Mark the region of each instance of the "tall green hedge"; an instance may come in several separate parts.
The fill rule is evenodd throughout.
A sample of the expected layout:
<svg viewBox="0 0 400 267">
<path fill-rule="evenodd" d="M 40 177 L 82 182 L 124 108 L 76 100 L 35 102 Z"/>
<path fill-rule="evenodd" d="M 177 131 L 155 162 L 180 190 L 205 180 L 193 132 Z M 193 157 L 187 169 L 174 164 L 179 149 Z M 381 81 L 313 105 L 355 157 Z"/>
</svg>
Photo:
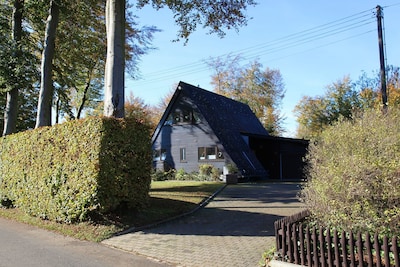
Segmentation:
<svg viewBox="0 0 400 267">
<path fill-rule="evenodd" d="M 150 186 L 151 158 L 151 144 L 148 126 L 133 119 L 119 119 L 92 117 L 85 119 L 66 122 L 62 124 L 28 131 L 4 137 L 0 141 L 0 196 L 3 203 L 10 203 L 32 215 L 51 220 L 62 222 L 71 222 L 85 220 L 88 212 L 95 210 L 107 213 L 123 203 L 131 207 L 142 207 L 146 202 Z"/>
</svg>

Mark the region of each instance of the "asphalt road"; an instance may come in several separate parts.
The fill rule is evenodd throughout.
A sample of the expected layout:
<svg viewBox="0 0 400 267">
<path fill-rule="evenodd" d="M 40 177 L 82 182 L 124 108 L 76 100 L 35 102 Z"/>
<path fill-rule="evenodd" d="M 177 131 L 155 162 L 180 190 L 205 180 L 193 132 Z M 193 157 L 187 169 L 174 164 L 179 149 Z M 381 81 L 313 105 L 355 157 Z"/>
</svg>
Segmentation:
<svg viewBox="0 0 400 267">
<path fill-rule="evenodd" d="M 63 266 L 100 267 L 117 266 L 154 267 L 169 266 L 145 257 L 110 248 L 100 244 L 82 241 L 60 235 L 31 226 L 0 218 L 0 267 L 17 267 L 21 266 L 40 267 L 50 266 L 52 267 Z"/>
</svg>

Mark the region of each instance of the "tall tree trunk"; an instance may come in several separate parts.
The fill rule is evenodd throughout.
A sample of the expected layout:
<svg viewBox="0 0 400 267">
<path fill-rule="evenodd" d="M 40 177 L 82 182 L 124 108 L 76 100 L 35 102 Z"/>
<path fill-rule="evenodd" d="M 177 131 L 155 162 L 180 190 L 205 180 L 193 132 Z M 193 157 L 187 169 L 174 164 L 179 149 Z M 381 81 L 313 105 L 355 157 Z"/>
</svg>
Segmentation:
<svg viewBox="0 0 400 267">
<path fill-rule="evenodd" d="M 107 41 L 107 53 L 105 73 L 104 113 L 105 116 L 112 117 L 122 118 L 125 116 L 124 107 L 124 82 L 125 60 L 125 0 L 107 0 L 106 9 L 106 19 Z"/>
<path fill-rule="evenodd" d="M 50 4 L 49 16 L 48 17 L 46 23 L 45 39 L 44 48 L 42 56 L 41 71 L 41 83 L 39 95 L 37 117 L 35 129 L 42 126 L 51 126 L 51 122 L 52 114 L 51 116 L 52 104 L 53 92 L 52 69 L 52 63 L 55 49 L 55 45 L 56 31 L 59 19 L 59 7 L 57 3 L 53 0 L 52 0 Z"/>
<path fill-rule="evenodd" d="M 17 82 L 11 84 L 11 90 L 7 92 L 6 107 L 4 113 L 4 123 L 3 136 L 16 132 L 17 117 L 18 111 L 18 94 L 19 86 Z M 22 27 L 22 21 L 24 5 L 24 0 L 15 0 L 14 2 L 12 26 L 12 37 L 15 44 L 16 45 L 14 55 L 17 58 L 21 56 L 21 49 Z"/>
</svg>

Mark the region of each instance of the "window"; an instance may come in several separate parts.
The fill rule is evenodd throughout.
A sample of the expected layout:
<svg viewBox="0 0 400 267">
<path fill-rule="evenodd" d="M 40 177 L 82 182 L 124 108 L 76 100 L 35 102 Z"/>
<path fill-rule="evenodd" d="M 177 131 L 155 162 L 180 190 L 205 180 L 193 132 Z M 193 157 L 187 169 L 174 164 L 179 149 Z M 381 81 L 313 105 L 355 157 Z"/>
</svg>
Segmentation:
<svg viewBox="0 0 400 267">
<path fill-rule="evenodd" d="M 194 112 L 192 108 L 184 107 L 180 107 L 182 108 L 178 108 L 171 113 L 167 119 L 165 123 L 165 125 L 180 124 L 196 124 L 200 122 L 200 116 L 195 112 Z"/>
<path fill-rule="evenodd" d="M 180 148 L 180 161 L 182 162 L 186 162 L 186 148 Z"/>
<path fill-rule="evenodd" d="M 166 149 L 160 149 L 158 150 L 154 150 L 153 153 L 153 161 L 164 161 L 166 158 Z"/>
<path fill-rule="evenodd" d="M 201 160 L 219 160 L 224 159 L 223 153 L 219 150 L 217 146 L 214 146 L 210 147 L 199 147 L 198 150 L 198 159 Z"/>
<path fill-rule="evenodd" d="M 173 115 L 174 119 L 174 123 L 178 123 L 181 122 L 181 114 L 179 110 L 178 110 L 174 112 Z"/>
</svg>

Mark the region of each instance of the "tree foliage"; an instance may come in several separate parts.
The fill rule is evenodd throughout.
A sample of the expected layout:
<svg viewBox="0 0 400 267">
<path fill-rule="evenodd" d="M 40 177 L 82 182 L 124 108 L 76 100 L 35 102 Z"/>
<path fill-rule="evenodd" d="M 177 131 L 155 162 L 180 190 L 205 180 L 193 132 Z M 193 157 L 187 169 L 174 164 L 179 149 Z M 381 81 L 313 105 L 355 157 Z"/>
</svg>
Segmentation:
<svg viewBox="0 0 400 267">
<path fill-rule="evenodd" d="M 308 183 L 302 191 L 302 199 L 313 214 L 313 218 L 320 224 L 338 229 L 375 232 L 392 236 L 400 236 L 400 229 L 398 224 L 400 220 L 400 164 L 398 160 L 400 156 L 400 113 L 398 109 L 390 109 L 385 116 L 379 111 L 371 109 L 350 120 L 341 119 L 332 126 L 327 127 L 314 142 L 310 143 L 307 159 L 308 164 L 307 175 Z"/>
<path fill-rule="evenodd" d="M 35 46 L 30 38 L 29 30 L 22 22 L 23 14 L 20 8 L 23 8 L 24 1 L 19 0 L 13 1 L 4 1 L 0 3 L 0 9 L 1 13 L 0 20 L 0 83 L 1 99 L 0 114 L 4 117 L 4 121 L 0 122 L 1 127 L 4 128 L 3 135 L 32 128 L 34 125 L 36 111 L 37 93 L 35 82 L 38 78 L 38 72 L 37 67 L 38 61 L 34 54 Z"/>
<path fill-rule="evenodd" d="M 217 33 L 220 37 L 224 36 L 226 29 L 236 28 L 236 30 L 247 23 L 247 17 L 244 12 L 249 5 L 255 5 L 255 0 L 234 0 L 206 1 L 196 0 L 192 1 L 182 0 L 178 1 L 164 0 L 138 0 L 136 7 L 141 8 L 147 5 L 152 5 L 154 9 L 168 8 L 173 12 L 175 23 L 180 27 L 177 40 L 183 39 L 187 42 L 189 37 L 196 29 L 198 25 L 202 25 L 210 30 L 210 33 Z M 114 117 L 125 117 L 123 103 L 125 90 L 124 85 L 124 76 L 125 62 L 122 55 L 124 39 L 124 25 L 126 6 L 126 0 L 106 0 L 106 7 L 107 49 L 107 58 L 105 74 L 104 107 L 104 115 Z"/>
<path fill-rule="evenodd" d="M 257 61 L 255 61 L 245 66 L 240 65 L 241 57 L 228 57 L 224 60 L 218 58 L 207 62 L 214 70 L 211 83 L 214 87 L 215 92 L 244 103 L 248 104 L 249 106 L 270 134 L 275 135 L 281 135 L 284 131 L 282 125 L 284 118 L 280 113 L 280 107 L 285 93 L 283 79 L 279 70 L 267 68 L 263 69 L 262 64 Z"/>
<path fill-rule="evenodd" d="M 359 79 L 356 84 L 356 86 L 360 92 L 361 99 L 365 104 L 365 108 L 380 108 L 383 106 L 382 99 L 382 94 L 380 88 L 381 84 L 380 79 L 380 72 L 375 72 L 373 77 L 368 77 L 368 75 L 364 72 Z M 388 107 L 400 107 L 400 86 L 399 67 L 389 65 L 386 70 L 387 77 L 386 82 L 388 101 Z"/>
<path fill-rule="evenodd" d="M 349 75 L 327 86 L 325 93 L 319 96 L 304 96 L 296 106 L 294 110 L 297 117 L 298 126 L 297 135 L 300 138 L 314 138 L 321 134 L 324 129 L 336 122 L 340 118 L 352 119 L 356 115 L 370 109 L 378 110 L 382 109 L 382 104 L 380 86 L 380 79 L 379 74 L 375 74 L 375 77 L 370 77 L 364 72 L 356 82 L 352 82 Z M 388 108 L 398 108 L 400 105 L 400 94 L 399 67 L 389 66 L 387 69 L 387 82 Z"/>
<path fill-rule="evenodd" d="M 317 136 L 328 126 L 335 122 L 341 117 L 348 119 L 351 119 L 354 111 L 360 110 L 362 106 L 357 92 L 353 86 L 349 76 L 345 76 L 343 79 L 339 80 L 328 86 L 324 95 L 312 97 L 304 96 L 294 109 L 297 116 L 297 121 L 299 124 L 297 135 L 302 138 L 312 138 Z"/>
<path fill-rule="evenodd" d="M 227 30 L 233 29 L 237 30 L 241 27 L 247 25 L 248 18 L 245 12 L 248 6 L 255 6 L 257 1 L 251 0 L 222 0 L 214 1 L 192 0 L 137 0 L 137 7 L 141 8 L 147 5 L 152 5 L 152 7 L 156 9 L 167 8 L 172 11 L 175 22 L 180 28 L 177 34 L 177 40 L 183 39 L 187 41 L 192 33 L 196 30 L 199 25 L 209 29 L 209 33 L 215 33 L 222 38 Z"/>
<path fill-rule="evenodd" d="M 137 97 L 136 97 L 131 93 L 125 102 L 125 112 L 126 118 L 134 118 L 149 126 L 150 129 L 154 130 L 158 123 L 160 119 L 161 118 L 157 116 L 157 114 L 150 106 L 145 104 L 143 100 Z"/>
<path fill-rule="evenodd" d="M 59 7 L 60 15 L 55 38 L 55 51 L 51 74 L 47 76 L 51 78 L 49 104 L 56 112 L 56 122 L 61 121 L 62 118 L 73 119 L 82 117 L 88 109 L 94 108 L 102 98 L 104 79 L 106 44 L 105 19 L 104 17 L 105 3 L 97 0 L 81 1 L 28 1 L 17 0 L 13 1 L 4 1 L 0 3 L 1 16 L 0 21 L 0 48 L 0 90 L 7 92 L 11 91 L 11 87 L 19 87 L 21 101 L 18 106 L 27 101 L 25 95 L 34 96 L 29 106 L 36 106 L 32 110 L 33 118 L 25 118 L 35 121 L 37 106 L 38 93 L 32 94 L 32 90 L 41 82 L 39 74 L 42 52 L 45 46 L 45 38 L 44 23 L 49 14 L 51 3 L 56 3 Z M 138 77 L 137 63 L 141 56 L 150 50 L 153 33 L 159 30 L 152 26 L 139 27 L 137 18 L 129 12 L 126 21 L 126 39 L 125 53 L 127 61 L 127 72 L 133 77 Z M 12 18 L 14 1 L 24 3 L 22 10 L 22 37 L 18 47 L 12 37 Z M 0 109 L 2 116 L 4 109 L 5 102 Z M 17 131 L 27 129 L 17 126 Z M 18 120 L 24 117 L 18 114 Z M 20 56 L 15 55 L 18 50 Z M 29 94 L 24 90 L 30 90 Z"/>
</svg>

